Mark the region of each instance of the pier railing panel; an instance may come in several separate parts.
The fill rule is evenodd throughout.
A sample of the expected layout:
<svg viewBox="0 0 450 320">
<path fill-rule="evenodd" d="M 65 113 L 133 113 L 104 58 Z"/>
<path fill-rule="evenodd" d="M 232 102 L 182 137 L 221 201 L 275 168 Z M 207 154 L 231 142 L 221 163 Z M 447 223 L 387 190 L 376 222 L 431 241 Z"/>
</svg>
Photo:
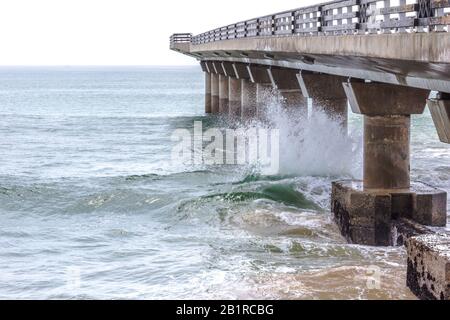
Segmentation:
<svg viewBox="0 0 450 320">
<path fill-rule="evenodd" d="M 253 37 L 296 36 L 316 36 L 320 35 L 331 36 L 337 35 L 370 34 L 413 32 L 448 32 L 450 23 L 450 0 L 338 0 L 317 5 L 295 9 L 240 22 L 216 29 L 194 36 L 187 34 L 174 34 L 171 38 L 171 43 L 190 42 L 196 44 Z"/>
</svg>

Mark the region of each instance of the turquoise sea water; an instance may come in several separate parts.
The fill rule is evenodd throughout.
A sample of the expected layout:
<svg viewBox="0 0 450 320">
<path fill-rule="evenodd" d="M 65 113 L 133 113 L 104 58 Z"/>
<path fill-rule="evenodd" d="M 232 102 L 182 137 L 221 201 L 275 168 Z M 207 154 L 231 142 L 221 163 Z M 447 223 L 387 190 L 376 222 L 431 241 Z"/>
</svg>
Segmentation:
<svg viewBox="0 0 450 320">
<path fill-rule="evenodd" d="M 307 121 L 283 115 L 273 102 L 268 103 L 275 127 L 283 129 L 280 154 L 282 168 L 279 174 L 269 176 L 252 166 L 190 166 L 171 162 L 171 135 L 176 128 L 192 128 L 195 121 L 203 121 L 204 128 L 240 126 L 219 117 L 203 115 L 203 75 L 199 67 L 158 68 L 132 67 L 67 67 L 2 68 L 0 73 L 0 298 L 77 299 L 254 298 L 262 299 L 379 298 L 405 299 L 414 298 L 405 287 L 405 254 L 403 248 L 374 248 L 350 245 L 340 236 L 328 210 L 331 181 L 341 178 L 360 177 L 362 117 L 350 115 L 349 136 L 339 134 L 334 123 L 322 114 Z M 428 111 L 424 115 L 413 117 L 412 142 L 412 177 L 450 191 L 450 147 L 439 142 Z M 373 289 L 367 282 L 374 268 L 379 271 L 381 287 Z"/>
</svg>

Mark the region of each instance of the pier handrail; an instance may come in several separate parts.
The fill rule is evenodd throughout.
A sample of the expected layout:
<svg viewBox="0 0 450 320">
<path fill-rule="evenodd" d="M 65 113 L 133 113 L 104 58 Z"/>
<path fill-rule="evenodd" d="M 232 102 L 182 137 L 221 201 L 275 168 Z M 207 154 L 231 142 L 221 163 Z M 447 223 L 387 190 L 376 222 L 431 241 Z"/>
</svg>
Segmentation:
<svg viewBox="0 0 450 320">
<path fill-rule="evenodd" d="M 253 37 L 278 36 L 291 36 L 346 35 L 415 32 L 449 32 L 450 18 L 450 0 L 343 0 L 333 1 L 286 11 L 235 23 L 194 36 L 186 37 L 176 34 L 171 37 L 171 42 L 188 42 L 188 37 L 193 45 L 217 41 Z"/>
<path fill-rule="evenodd" d="M 175 33 L 177 34 L 173 34 L 170 38 L 170 42 L 171 44 L 180 43 L 190 43 L 192 39 L 192 34 L 190 33 Z"/>
</svg>

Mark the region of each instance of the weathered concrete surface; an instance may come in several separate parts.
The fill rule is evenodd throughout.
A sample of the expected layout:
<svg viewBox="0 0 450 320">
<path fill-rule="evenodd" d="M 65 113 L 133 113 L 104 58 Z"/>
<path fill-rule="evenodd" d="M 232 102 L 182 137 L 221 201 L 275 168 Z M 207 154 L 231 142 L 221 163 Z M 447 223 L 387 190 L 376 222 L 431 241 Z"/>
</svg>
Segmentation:
<svg viewBox="0 0 450 320">
<path fill-rule="evenodd" d="M 415 295 L 424 300 L 450 300 L 450 236 L 437 234 L 428 234 L 420 236 L 409 238 L 406 242 L 408 256 L 407 265 L 407 285 Z"/>
<path fill-rule="evenodd" d="M 246 64 L 242 63 L 233 63 L 233 66 L 236 78 L 250 80 L 250 75 Z"/>
<path fill-rule="evenodd" d="M 241 114 L 243 119 L 249 119 L 257 117 L 257 85 L 249 80 L 243 79 L 241 80 L 242 100 L 241 98 L 242 106 L 242 112 Z"/>
<path fill-rule="evenodd" d="M 393 116 L 364 117 L 364 141 L 363 164 L 363 180 L 365 189 L 408 189 L 410 185 L 410 116 L 395 115 Z"/>
<path fill-rule="evenodd" d="M 216 114 L 220 113 L 219 112 L 219 75 L 214 73 L 211 73 L 211 113 Z"/>
<path fill-rule="evenodd" d="M 426 100 L 430 94 L 429 90 L 379 83 L 349 82 L 351 83 L 344 83 L 343 86 L 353 112 L 359 114 L 363 114 L 367 116 L 402 115 L 423 114 L 426 104 Z"/>
<path fill-rule="evenodd" d="M 214 60 L 261 64 L 338 75 L 387 83 L 398 84 L 450 93 L 450 37 L 450 33 L 443 32 L 435 33 L 408 33 L 341 36 L 326 36 L 304 37 L 294 36 L 245 38 L 214 42 L 190 46 L 184 53 L 195 56 L 201 60 Z"/>
<path fill-rule="evenodd" d="M 229 82 L 228 77 L 224 75 L 219 75 L 219 113 L 222 114 L 228 114 L 229 112 L 228 104 L 229 94 L 229 87 L 228 89 Z"/>
<path fill-rule="evenodd" d="M 228 62 L 222 62 L 222 67 L 225 75 L 229 77 L 232 77 L 237 78 L 237 76 L 232 63 Z"/>
<path fill-rule="evenodd" d="M 241 108 L 242 104 L 241 101 L 242 97 L 241 84 L 242 80 L 236 78 L 230 77 L 229 78 L 229 114 L 230 116 L 240 118 L 241 116 Z"/>
<path fill-rule="evenodd" d="M 430 99 L 427 103 L 431 113 L 435 126 L 437 130 L 440 141 L 446 143 L 450 143 L 450 99 L 445 100 L 441 99 Z"/>
<path fill-rule="evenodd" d="M 299 109 L 303 110 L 303 112 L 307 117 L 308 102 L 306 97 L 302 94 L 297 78 L 297 74 L 299 73 L 299 70 L 293 69 L 271 68 L 267 70 L 272 83 L 273 88 L 279 92 L 283 99 L 283 104 L 287 109 L 291 110 L 295 109 Z"/>
<path fill-rule="evenodd" d="M 397 244 L 397 239 L 395 223 L 398 219 L 405 218 L 425 225 L 436 226 L 446 226 L 446 192 L 440 190 L 419 182 L 414 182 L 409 190 L 398 191 L 392 190 L 382 190 L 370 191 L 364 190 L 362 181 L 346 181 L 337 181 L 332 183 L 331 208 L 343 236 L 349 241 L 357 244 L 381 246 L 388 246 Z"/>
<path fill-rule="evenodd" d="M 247 68 L 252 82 L 264 85 L 272 85 L 272 82 L 269 76 L 268 69 L 266 66 L 252 65 L 248 65 Z"/>
<path fill-rule="evenodd" d="M 225 75 L 225 73 L 222 66 L 222 62 L 220 61 L 213 61 L 212 64 L 214 70 L 216 74 L 221 75 Z"/>
<path fill-rule="evenodd" d="M 342 127 L 346 129 L 348 124 L 348 106 L 347 97 L 342 83 L 349 81 L 347 77 L 333 76 L 335 75 L 320 74 L 308 72 L 302 72 L 297 75 L 299 85 L 304 96 L 312 99 L 312 109 L 324 111 L 333 118 L 341 123 Z"/>
<path fill-rule="evenodd" d="M 410 114 L 423 114 L 426 99 L 429 94 L 428 90 L 378 83 L 349 82 L 343 84 L 344 90 L 353 111 L 364 115 L 364 161 L 363 166 L 364 176 L 364 189 L 408 189 L 410 180 Z"/>
<path fill-rule="evenodd" d="M 205 78 L 205 113 L 210 113 L 212 112 L 211 108 L 212 106 L 211 97 L 212 99 L 211 92 L 211 74 L 208 72 L 204 72 Z"/>
</svg>

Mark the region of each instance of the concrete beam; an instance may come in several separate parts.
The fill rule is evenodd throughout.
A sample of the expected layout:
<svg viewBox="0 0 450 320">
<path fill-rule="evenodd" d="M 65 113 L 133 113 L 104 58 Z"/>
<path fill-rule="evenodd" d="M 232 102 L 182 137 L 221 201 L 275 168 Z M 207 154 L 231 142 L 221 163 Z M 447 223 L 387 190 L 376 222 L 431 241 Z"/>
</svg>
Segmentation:
<svg viewBox="0 0 450 320">
<path fill-rule="evenodd" d="M 434 124 L 435 124 L 440 141 L 446 143 L 450 143 L 450 97 L 439 97 L 436 99 L 431 99 L 426 102 L 430 110 Z M 446 98 L 448 99 L 441 99 Z"/>
<path fill-rule="evenodd" d="M 267 66 L 249 65 L 248 64 L 247 68 L 250 78 L 253 83 L 272 85 L 272 82 L 269 76 L 268 69 L 269 69 Z"/>
<path fill-rule="evenodd" d="M 250 78 L 250 74 L 248 70 L 247 65 L 243 63 L 233 63 L 233 68 L 237 79 L 244 79 L 249 80 Z"/>
<path fill-rule="evenodd" d="M 305 37 L 292 36 L 240 38 L 193 45 L 187 53 L 201 53 L 203 57 L 210 59 L 217 59 L 217 53 L 221 55 L 223 60 L 292 68 L 317 72 L 370 80 L 375 81 L 415 87 L 444 92 L 450 92 L 450 54 L 448 50 L 450 43 L 450 33 L 444 32 L 432 32 L 430 33 L 410 33 L 382 34 L 369 36 L 363 35 L 350 36 L 346 35 Z M 268 59 L 267 54 L 275 55 L 275 59 Z M 242 52 L 247 52 L 248 56 L 242 56 Z"/>
<path fill-rule="evenodd" d="M 222 62 L 222 67 L 225 75 L 229 77 L 232 77 L 237 78 L 234 68 L 232 63 L 228 62 Z"/>
<path fill-rule="evenodd" d="M 243 79 L 241 83 L 242 87 L 242 100 L 241 98 L 242 104 L 242 118 L 246 119 L 248 118 L 252 118 L 256 117 L 257 113 L 257 85 L 249 80 Z"/>
<path fill-rule="evenodd" d="M 207 63 L 205 61 L 201 61 L 200 64 L 201 68 L 203 72 L 209 72 L 209 70 L 207 66 Z"/>
<path fill-rule="evenodd" d="M 431 91 L 427 90 L 389 84 L 377 83 L 350 82 L 344 84 L 344 88 L 351 107 L 354 113 L 363 114 L 367 116 L 401 115 L 422 114 L 426 105 L 426 101 Z"/>
<path fill-rule="evenodd" d="M 211 113 L 214 114 L 218 114 L 219 112 L 219 75 L 214 73 L 211 73 Z"/>
<path fill-rule="evenodd" d="M 302 92 L 304 96 L 312 99 L 312 104 L 313 110 L 322 110 L 333 118 L 340 122 L 343 128 L 347 128 L 348 118 L 348 108 L 347 97 L 344 90 L 343 85 L 344 82 L 348 81 L 348 78 L 344 77 L 306 72 L 302 72 L 296 75 Z"/>
<path fill-rule="evenodd" d="M 215 70 L 213 62 L 209 61 L 206 61 L 205 63 L 205 67 L 206 67 L 209 73 L 213 74 L 217 74 Z"/>
<path fill-rule="evenodd" d="M 242 80 L 231 77 L 229 77 L 229 115 L 233 117 L 239 118 L 241 117 L 242 99 L 242 95 L 241 84 Z"/>
<path fill-rule="evenodd" d="M 218 61 L 214 61 L 213 63 L 212 61 L 213 68 L 216 74 L 223 75 L 225 75 L 225 73 L 222 66 L 222 63 Z"/>
<path fill-rule="evenodd" d="M 267 71 L 272 84 L 275 89 L 282 90 L 299 90 L 301 89 L 298 82 L 297 78 L 297 74 L 299 74 L 300 70 L 293 69 L 269 68 Z"/>
<path fill-rule="evenodd" d="M 267 70 L 272 83 L 272 86 L 279 91 L 280 95 L 282 96 L 285 107 L 289 109 L 294 108 L 299 108 L 303 109 L 305 114 L 307 115 L 308 106 L 307 102 L 307 98 L 303 96 L 302 92 L 297 79 L 297 75 L 300 71 L 295 69 L 279 68 L 272 68 Z"/>
<path fill-rule="evenodd" d="M 211 113 L 212 111 L 211 109 L 212 105 L 211 98 L 212 100 L 211 85 L 211 74 L 207 72 L 204 72 L 205 78 L 205 113 Z M 205 66 L 207 65 L 205 64 L 204 64 Z"/>
<path fill-rule="evenodd" d="M 228 114 L 229 112 L 228 108 L 229 90 L 228 86 L 229 82 L 228 77 L 223 75 L 219 75 L 219 113 L 222 114 Z"/>
</svg>

